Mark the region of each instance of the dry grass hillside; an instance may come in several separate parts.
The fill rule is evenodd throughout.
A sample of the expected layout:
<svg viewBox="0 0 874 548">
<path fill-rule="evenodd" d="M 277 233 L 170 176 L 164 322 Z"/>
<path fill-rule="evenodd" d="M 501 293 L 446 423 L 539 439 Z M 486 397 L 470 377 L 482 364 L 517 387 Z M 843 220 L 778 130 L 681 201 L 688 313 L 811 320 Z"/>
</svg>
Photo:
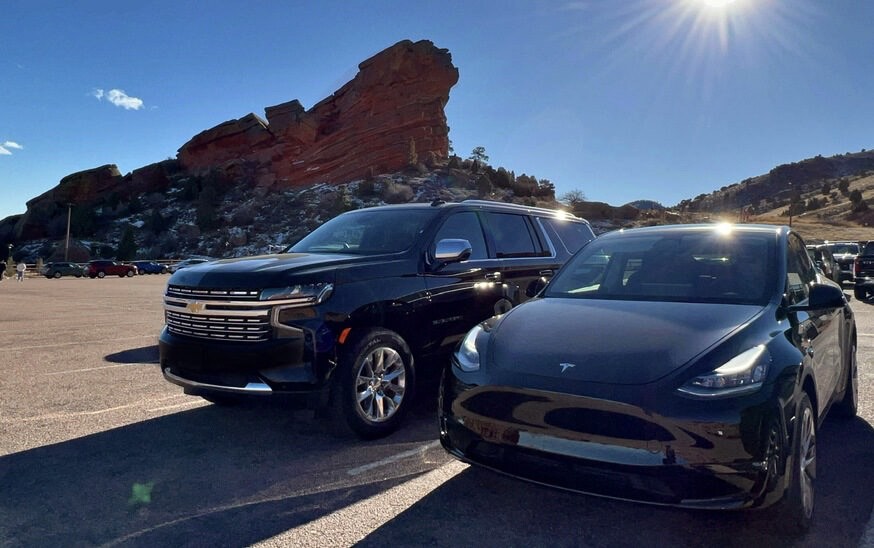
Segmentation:
<svg viewBox="0 0 874 548">
<path fill-rule="evenodd" d="M 836 199 L 832 199 L 823 207 L 791 216 L 791 225 L 809 242 L 828 240 L 846 240 L 853 241 L 874 239 L 874 216 L 870 210 L 865 214 L 852 214 L 853 205 L 847 196 L 832 193 Z M 750 222 L 788 225 L 790 221 L 787 207 L 784 206 L 765 211 L 751 217 Z M 850 180 L 849 191 L 858 190 L 862 193 L 863 199 L 871 203 L 874 198 L 874 174 Z M 802 195 L 803 200 L 814 196 Z"/>
</svg>

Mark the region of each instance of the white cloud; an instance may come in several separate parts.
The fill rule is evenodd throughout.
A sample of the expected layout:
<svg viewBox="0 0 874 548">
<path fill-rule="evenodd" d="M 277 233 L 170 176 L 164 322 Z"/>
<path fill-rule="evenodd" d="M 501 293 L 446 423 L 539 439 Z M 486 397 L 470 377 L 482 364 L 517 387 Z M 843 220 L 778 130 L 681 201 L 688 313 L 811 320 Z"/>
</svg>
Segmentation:
<svg viewBox="0 0 874 548">
<path fill-rule="evenodd" d="M 139 98 L 127 95 L 123 90 L 117 89 L 112 89 L 107 92 L 100 88 L 96 88 L 92 91 L 91 95 L 100 101 L 102 101 L 104 97 L 111 103 L 116 106 L 129 110 L 138 110 L 144 108 L 144 102 Z"/>
<path fill-rule="evenodd" d="M 13 154 L 11 149 L 18 150 L 22 150 L 24 147 L 16 142 L 10 141 L 6 141 L 0 144 L 0 155 L 11 155 Z"/>
</svg>

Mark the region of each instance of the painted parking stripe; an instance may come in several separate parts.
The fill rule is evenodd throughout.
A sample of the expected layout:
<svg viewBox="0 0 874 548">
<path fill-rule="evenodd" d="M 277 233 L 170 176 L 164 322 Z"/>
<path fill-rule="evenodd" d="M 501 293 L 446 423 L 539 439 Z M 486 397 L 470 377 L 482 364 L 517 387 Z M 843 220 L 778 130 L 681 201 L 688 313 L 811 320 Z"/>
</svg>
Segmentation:
<svg viewBox="0 0 874 548">
<path fill-rule="evenodd" d="M 420 455 L 431 449 L 439 447 L 440 441 L 434 441 L 425 445 L 382 459 L 378 461 L 347 470 L 347 474 L 351 476 L 356 476 L 368 471 L 405 459 L 411 457 Z"/>
</svg>

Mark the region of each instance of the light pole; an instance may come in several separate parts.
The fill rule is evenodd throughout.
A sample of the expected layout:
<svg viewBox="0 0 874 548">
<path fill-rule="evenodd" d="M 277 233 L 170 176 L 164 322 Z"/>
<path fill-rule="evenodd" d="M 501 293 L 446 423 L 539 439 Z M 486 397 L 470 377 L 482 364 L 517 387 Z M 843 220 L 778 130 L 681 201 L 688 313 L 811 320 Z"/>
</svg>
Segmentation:
<svg viewBox="0 0 874 548">
<path fill-rule="evenodd" d="M 71 213 L 72 203 L 68 203 L 68 214 L 66 235 L 65 252 L 64 260 L 67 261 L 69 260 L 69 251 L 70 237 L 71 217 Z"/>
<path fill-rule="evenodd" d="M 5 270 L 9 271 L 10 276 L 11 274 L 12 258 L 12 252 L 13 244 L 9 242 L 8 247 L 8 252 L 6 264 L 6 268 Z"/>
<path fill-rule="evenodd" d="M 789 182 L 790 196 L 789 201 L 790 199 L 789 210 L 789 227 L 792 228 L 792 219 L 793 209 L 795 201 L 795 196 L 793 190 L 792 182 Z"/>
</svg>

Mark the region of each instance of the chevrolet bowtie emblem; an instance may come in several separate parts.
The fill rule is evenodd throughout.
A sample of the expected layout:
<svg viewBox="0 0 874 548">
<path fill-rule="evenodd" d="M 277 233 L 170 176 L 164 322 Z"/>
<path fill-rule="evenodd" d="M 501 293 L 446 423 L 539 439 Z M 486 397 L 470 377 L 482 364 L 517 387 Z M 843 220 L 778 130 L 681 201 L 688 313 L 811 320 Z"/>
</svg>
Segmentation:
<svg viewBox="0 0 874 548">
<path fill-rule="evenodd" d="M 575 364 L 569 363 L 560 363 L 561 371 L 563 374 L 568 368 L 572 368 L 575 367 Z"/>
<path fill-rule="evenodd" d="M 205 304 L 198 302 L 191 302 L 186 305 L 186 310 L 192 313 L 198 313 L 202 312 L 205 308 Z"/>
</svg>

